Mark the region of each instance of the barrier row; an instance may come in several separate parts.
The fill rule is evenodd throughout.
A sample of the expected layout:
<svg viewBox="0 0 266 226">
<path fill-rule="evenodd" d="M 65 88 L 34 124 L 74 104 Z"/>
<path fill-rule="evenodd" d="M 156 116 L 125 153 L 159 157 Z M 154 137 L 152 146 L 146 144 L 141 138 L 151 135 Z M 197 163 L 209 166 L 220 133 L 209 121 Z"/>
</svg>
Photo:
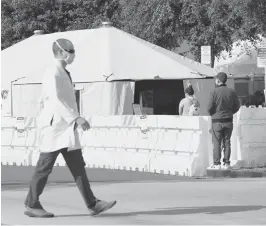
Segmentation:
<svg viewBox="0 0 266 226">
<path fill-rule="evenodd" d="M 237 143 L 237 149 L 238 157 L 237 155 L 238 160 L 241 160 L 241 165 L 244 167 L 266 167 L 266 132 L 265 134 L 266 128 L 266 108 L 241 108 L 239 113 L 237 115 L 236 125 L 237 131 L 237 135 L 236 139 Z"/>
<path fill-rule="evenodd" d="M 96 167 L 118 169 L 137 170 L 162 173 L 176 173 L 194 176 L 200 176 L 205 175 L 206 169 L 212 162 L 212 149 L 211 134 L 209 133 L 210 125 L 210 117 L 149 116 L 145 117 L 141 116 L 111 116 L 109 117 L 89 117 L 86 119 L 90 122 L 92 129 L 81 134 L 81 141 L 83 148 L 84 159 L 89 167 Z M 237 162 L 241 161 L 241 166 L 248 167 L 255 167 L 266 166 L 266 108 L 241 108 L 234 120 L 234 129 L 232 137 L 232 162 Z M 36 128 L 36 123 L 34 118 L 26 118 L 22 119 L 6 117 L 2 119 L 2 160 L 2 164 L 17 165 L 35 165 L 39 155 L 38 148 L 38 140 Z M 54 165 L 65 165 L 64 159 L 60 156 Z"/>
<path fill-rule="evenodd" d="M 165 122 L 164 126 L 162 126 L 162 119 L 157 116 L 148 117 L 132 116 L 117 116 L 111 118 L 117 120 L 112 120 L 107 117 L 89 118 L 92 128 L 88 131 L 80 133 L 81 143 L 83 147 L 83 153 L 87 166 L 94 167 L 133 170 L 137 170 L 162 173 L 166 173 L 196 176 L 200 176 L 204 175 L 206 168 L 209 164 L 208 153 L 209 132 L 208 128 L 209 122 L 209 117 L 194 117 L 186 123 L 179 117 L 163 117 Z M 11 127 L 2 127 L 2 164 L 31 165 L 36 165 L 38 157 L 38 140 L 36 128 L 33 127 L 34 119 L 23 129 L 18 130 L 16 126 Z M 66 165 L 61 154 L 54 165 Z M 112 122 L 109 126 L 107 122 Z"/>
<path fill-rule="evenodd" d="M 107 148 L 120 148 L 122 147 L 130 149 L 140 149 L 161 150 L 170 151 L 193 152 L 195 151 L 199 144 L 202 131 L 177 130 L 159 129 L 148 129 L 144 132 L 136 128 L 110 128 L 93 128 L 85 132 L 81 132 L 81 145 L 84 147 Z M 2 131 L 2 147 L 19 148 L 34 148 L 38 147 L 38 138 L 36 129 L 28 129 L 22 132 L 17 131 L 16 129 L 4 128 Z"/>
<path fill-rule="evenodd" d="M 166 152 L 143 150 L 129 149 L 122 149 L 118 150 L 114 149 L 85 148 L 83 148 L 83 157 L 87 167 L 93 168 L 116 169 L 134 171 L 152 172 L 156 173 L 187 176 L 203 176 L 204 174 L 200 175 L 198 171 L 193 170 L 193 162 L 200 154 L 190 153 Z M 4 149 L 2 151 L 2 158 L 1 162 L 3 165 L 26 166 L 36 166 L 39 155 L 39 151 L 30 149 Z M 66 164 L 62 155 L 59 155 L 55 163 L 55 166 L 65 166 Z M 201 173 L 205 173 L 203 169 Z"/>
</svg>

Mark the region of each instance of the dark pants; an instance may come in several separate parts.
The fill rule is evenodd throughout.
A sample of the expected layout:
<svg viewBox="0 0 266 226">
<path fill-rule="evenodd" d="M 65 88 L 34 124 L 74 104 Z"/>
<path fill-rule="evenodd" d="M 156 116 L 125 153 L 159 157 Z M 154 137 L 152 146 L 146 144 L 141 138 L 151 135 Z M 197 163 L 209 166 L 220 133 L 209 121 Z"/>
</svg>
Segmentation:
<svg viewBox="0 0 266 226">
<path fill-rule="evenodd" d="M 90 187 L 89 181 L 86 174 L 85 167 L 85 163 L 82 154 L 81 150 L 76 150 L 68 152 L 66 148 L 54 152 L 46 153 L 41 153 L 38 161 L 36 167 L 35 172 L 32 178 L 29 191 L 27 197 L 25 201 L 25 205 L 34 208 L 42 208 L 39 201 L 39 197 L 42 193 L 47 182 L 49 174 L 51 173 L 57 157 L 61 152 L 74 178 L 78 188 L 83 197 L 85 203 L 88 208 L 94 204 L 96 200 Z"/>
<path fill-rule="evenodd" d="M 229 164 L 230 164 L 231 146 L 231 144 L 230 139 L 232 134 L 233 128 L 233 123 L 231 122 L 225 122 L 221 123 L 217 122 L 216 123 L 212 123 L 212 131 L 213 151 L 213 157 L 214 165 L 218 165 L 221 164 L 221 143 L 223 142 L 224 157 L 223 162 Z"/>
</svg>

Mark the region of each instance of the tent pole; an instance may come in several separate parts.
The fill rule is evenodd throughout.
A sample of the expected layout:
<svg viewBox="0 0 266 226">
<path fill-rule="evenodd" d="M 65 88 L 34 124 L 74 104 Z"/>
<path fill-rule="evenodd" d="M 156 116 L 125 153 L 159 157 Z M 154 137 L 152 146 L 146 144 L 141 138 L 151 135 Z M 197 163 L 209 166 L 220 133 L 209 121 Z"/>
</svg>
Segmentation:
<svg viewBox="0 0 266 226">
<path fill-rule="evenodd" d="M 12 85 L 13 81 L 11 81 L 10 85 L 11 83 L 10 92 L 11 106 L 11 118 L 13 115 L 13 96 Z"/>
<path fill-rule="evenodd" d="M 264 89 L 265 101 L 266 104 L 266 67 L 265 65 L 264 72 L 264 87 L 265 85 Z"/>
<path fill-rule="evenodd" d="M 26 77 L 22 77 L 18 78 L 10 82 L 11 85 L 10 90 L 11 105 L 11 116 L 13 116 L 13 83 L 21 79 L 24 79 Z"/>
</svg>

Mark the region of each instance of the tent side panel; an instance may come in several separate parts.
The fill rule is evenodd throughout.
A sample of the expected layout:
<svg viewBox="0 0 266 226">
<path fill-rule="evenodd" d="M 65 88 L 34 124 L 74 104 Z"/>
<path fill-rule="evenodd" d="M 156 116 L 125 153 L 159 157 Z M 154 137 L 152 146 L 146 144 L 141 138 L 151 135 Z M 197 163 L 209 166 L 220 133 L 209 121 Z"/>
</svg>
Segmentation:
<svg viewBox="0 0 266 226">
<path fill-rule="evenodd" d="M 82 115 L 89 116 L 98 116 L 119 115 L 132 115 L 133 113 L 132 104 L 134 100 L 134 89 L 135 87 L 134 82 L 101 82 L 97 83 L 89 83 L 85 84 L 81 96 L 82 108 Z"/>
<path fill-rule="evenodd" d="M 16 116 L 35 116 L 40 112 L 41 108 L 41 94 L 42 90 L 41 88 L 41 84 L 22 84 L 20 85 L 14 85 L 12 89 L 13 89 L 13 115 Z"/>
</svg>

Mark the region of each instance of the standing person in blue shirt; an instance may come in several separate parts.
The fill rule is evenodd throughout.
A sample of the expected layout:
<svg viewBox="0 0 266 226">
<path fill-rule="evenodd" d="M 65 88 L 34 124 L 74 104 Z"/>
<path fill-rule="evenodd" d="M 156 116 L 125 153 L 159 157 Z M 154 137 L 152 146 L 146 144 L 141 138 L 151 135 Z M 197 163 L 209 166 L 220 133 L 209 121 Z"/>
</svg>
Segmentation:
<svg viewBox="0 0 266 226">
<path fill-rule="evenodd" d="M 217 74 L 215 81 L 216 87 L 211 93 L 209 100 L 208 108 L 208 112 L 212 119 L 212 131 L 213 153 L 213 161 L 214 165 L 209 168 L 214 169 L 221 169 L 221 142 L 223 142 L 224 153 L 224 157 L 223 162 L 224 162 L 223 169 L 230 169 L 231 142 L 230 141 L 233 129 L 233 115 L 239 110 L 240 104 L 236 93 L 233 89 L 226 87 L 227 77 L 227 73 L 221 72 Z"/>
</svg>

